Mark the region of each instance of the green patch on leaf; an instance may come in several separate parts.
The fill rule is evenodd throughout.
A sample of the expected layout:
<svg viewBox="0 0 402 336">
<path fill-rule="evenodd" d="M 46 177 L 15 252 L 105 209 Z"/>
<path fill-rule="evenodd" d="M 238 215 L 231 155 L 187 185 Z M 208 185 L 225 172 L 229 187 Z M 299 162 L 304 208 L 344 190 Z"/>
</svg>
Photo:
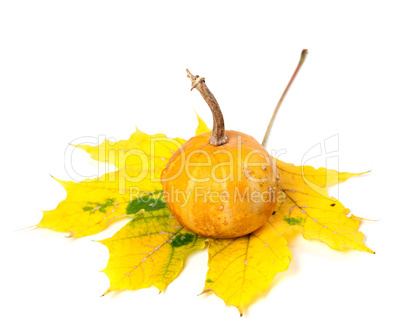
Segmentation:
<svg viewBox="0 0 402 336">
<path fill-rule="evenodd" d="M 283 220 L 290 225 L 303 225 L 305 221 L 306 220 L 301 217 L 291 218 L 293 217 L 284 217 Z"/>
<path fill-rule="evenodd" d="M 154 193 L 145 194 L 131 201 L 128 205 L 126 209 L 126 213 L 129 215 L 131 214 L 135 214 L 139 211 L 143 209 L 148 212 L 157 210 L 167 207 L 166 203 L 162 198 L 162 194 L 159 190 L 158 192 Z M 156 195 L 157 197 L 154 196 Z"/>
<path fill-rule="evenodd" d="M 213 280 L 209 279 L 208 280 L 207 278 L 206 283 L 213 283 Z"/>
<path fill-rule="evenodd" d="M 113 206 L 115 201 L 115 199 L 113 198 L 107 198 L 104 203 L 96 202 L 87 202 L 87 205 L 82 208 L 84 211 L 88 211 L 91 213 L 89 214 L 93 214 L 97 211 L 104 213 L 106 213 L 108 207 Z"/>
<path fill-rule="evenodd" d="M 195 236 L 194 235 L 189 233 L 184 233 L 186 234 L 180 234 L 175 237 L 171 242 L 171 245 L 174 247 L 179 247 L 190 244 L 191 243 L 195 240 Z"/>
</svg>

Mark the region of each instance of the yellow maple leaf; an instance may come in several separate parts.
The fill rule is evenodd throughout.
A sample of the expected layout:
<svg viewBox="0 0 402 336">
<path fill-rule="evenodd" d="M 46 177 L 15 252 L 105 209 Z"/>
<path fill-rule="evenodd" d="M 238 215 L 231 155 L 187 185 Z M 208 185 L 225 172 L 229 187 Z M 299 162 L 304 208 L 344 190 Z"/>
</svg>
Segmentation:
<svg viewBox="0 0 402 336">
<path fill-rule="evenodd" d="M 164 134 L 148 135 L 138 130 L 129 139 L 111 143 L 106 141 L 98 146 L 76 146 L 87 151 L 94 159 L 115 164 L 120 169 L 96 179 L 83 181 L 79 183 L 59 181 L 67 190 L 67 197 L 55 210 L 44 212 L 44 216 L 39 226 L 69 233 L 76 238 L 100 232 L 114 221 L 126 216 L 135 218 L 112 237 L 100 242 L 109 248 L 110 258 L 104 271 L 110 280 L 110 286 L 105 294 L 115 290 L 144 288 L 154 286 L 162 290 L 176 278 L 183 266 L 183 256 L 191 250 L 203 248 L 207 240 L 180 226 L 169 211 L 162 197 L 163 192 L 160 180 L 160 174 L 171 156 L 185 140 L 179 139 L 168 139 Z M 278 202 L 275 212 L 261 228 L 251 234 L 233 239 L 208 239 L 209 267 L 203 293 L 212 291 L 228 304 L 236 306 L 241 313 L 252 300 L 266 289 L 276 274 L 287 269 L 292 258 L 284 237 L 284 233 L 301 232 L 306 239 L 319 239 L 338 251 L 350 248 L 371 252 L 363 243 L 363 234 L 358 231 L 360 219 L 354 216 L 348 216 L 349 211 L 336 199 L 328 195 L 327 188 L 358 174 L 341 173 L 323 168 L 316 169 L 309 166 L 297 166 L 276 160 L 284 197 Z M 204 121 L 197 115 L 199 124 L 196 130 L 196 135 L 210 131 Z M 133 198 L 132 188 L 137 191 Z"/>
<path fill-rule="evenodd" d="M 148 288 L 153 285 L 161 291 L 176 278 L 183 266 L 183 256 L 191 250 L 204 248 L 206 239 L 197 235 L 181 226 L 173 217 L 166 205 L 155 212 L 142 211 L 131 221 L 112 237 L 101 241 L 109 250 L 110 254 L 109 261 L 103 272 L 107 274 L 111 284 L 105 294 L 115 290 Z"/>
<path fill-rule="evenodd" d="M 277 273 L 285 271 L 289 266 L 291 259 L 291 254 L 287 246 L 287 242 L 282 236 L 270 223 L 266 223 L 258 230 L 248 235 L 233 239 L 209 239 L 209 246 L 208 250 L 209 256 L 207 276 L 203 293 L 211 291 L 224 300 L 226 304 L 236 306 L 242 315 L 244 309 L 256 295 L 265 291 Z"/>
</svg>

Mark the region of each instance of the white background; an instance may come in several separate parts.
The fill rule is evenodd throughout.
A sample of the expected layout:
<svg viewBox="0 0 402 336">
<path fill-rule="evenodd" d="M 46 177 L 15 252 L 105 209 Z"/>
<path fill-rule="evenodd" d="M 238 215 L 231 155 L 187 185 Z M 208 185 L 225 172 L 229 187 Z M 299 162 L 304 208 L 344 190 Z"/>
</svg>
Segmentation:
<svg viewBox="0 0 402 336">
<path fill-rule="evenodd" d="M 401 10 L 399 1 L 279 1 L 274 3 L 269 1 L 19 1 L 1 1 L 0 8 L 1 212 L 0 241 L 1 335 L 158 335 L 250 334 L 285 335 L 304 335 L 400 335 L 401 270 L 400 247 L 401 236 L 400 195 L 402 86 Z M 362 225 L 367 244 L 377 255 L 359 252 L 342 253 L 331 250 L 324 244 L 297 239 L 289 244 L 295 260 L 288 271 L 277 276 L 266 295 L 249 308 L 242 319 L 236 309 L 214 296 L 196 296 L 203 289 L 207 259 L 206 251 L 197 252 L 188 258 L 185 269 L 162 295 L 155 288 L 99 297 L 109 287 L 106 275 L 98 272 L 106 266 L 108 255 L 105 247 L 92 241 L 114 234 L 123 223 L 97 236 L 75 240 L 66 239 L 64 234 L 39 229 L 16 231 L 40 222 L 42 210 L 53 209 L 65 196 L 65 192 L 50 176 L 71 180 L 64 167 L 64 154 L 68 144 L 83 136 L 127 139 L 136 126 L 148 133 L 165 132 L 168 136 L 190 138 L 196 126 L 194 107 L 211 126 L 211 114 L 197 91 L 191 92 L 185 69 L 204 76 L 224 111 L 227 128 L 245 132 L 261 141 L 272 112 L 297 63 L 302 48 L 309 48 L 309 56 L 282 106 L 269 142 L 269 149 L 287 149 L 281 159 L 298 164 L 310 148 L 335 135 L 339 135 L 338 168 L 350 172 L 372 171 L 367 176 L 353 179 L 332 190 L 355 215 L 379 220 Z M 81 175 L 97 174 L 99 167 L 78 149 L 73 156 L 74 165 Z M 323 155 L 308 162 L 316 167 L 327 164 Z"/>
</svg>

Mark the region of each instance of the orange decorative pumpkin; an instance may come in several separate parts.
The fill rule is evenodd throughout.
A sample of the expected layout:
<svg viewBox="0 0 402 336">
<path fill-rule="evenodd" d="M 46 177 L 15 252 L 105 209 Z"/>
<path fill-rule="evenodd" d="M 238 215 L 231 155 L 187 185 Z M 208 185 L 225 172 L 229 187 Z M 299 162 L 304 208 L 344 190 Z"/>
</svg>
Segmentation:
<svg viewBox="0 0 402 336">
<path fill-rule="evenodd" d="M 198 76 L 194 76 L 187 70 L 192 82 L 192 88 L 197 88 L 211 108 L 214 118 L 214 126 L 213 131 L 196 136 L 190 139 L 172 156 L 162 174 L 161 179 L 167 204 L 172 213 L 181 225 L 194 232 L 203 236 L 218 238 L 230 238 L 242 236 L 255 231 L 265 223 L 274 211 L 279 185 L 279 178 L 276 166 L 272 158 L 262 146 L 251 136 L 235 131 L 225 131 L 223 117 L 218 104 L 216 100 L 205 84 L 205 79 Z"/>
</svg>

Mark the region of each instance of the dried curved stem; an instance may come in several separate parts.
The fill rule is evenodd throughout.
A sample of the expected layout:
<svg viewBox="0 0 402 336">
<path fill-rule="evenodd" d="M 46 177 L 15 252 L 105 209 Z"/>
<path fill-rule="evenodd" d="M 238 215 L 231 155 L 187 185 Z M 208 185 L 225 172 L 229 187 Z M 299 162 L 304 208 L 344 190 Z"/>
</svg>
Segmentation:
<svg viewBox="0 0 402 336">
<path fill-rule="evenodd" d="M 198 90 L 210 108 L 213 115 L 213 126 L 212 135 L 209 140 L 209 143 L 214 146 L 219 146 L 224 144 L 228 142 L 228 138 L 225 134 L 225 129 L 223 116 L 220 108 L 218 103 L 216 99 L 212 93 L 208 88 L 205 83 L 205 78 L 201 77 L 197 75 L 193 76 L 187 68 L 187 75 L 191 80 L 192 85 L 191 90 L 195 88 Z"/>
</svg>

